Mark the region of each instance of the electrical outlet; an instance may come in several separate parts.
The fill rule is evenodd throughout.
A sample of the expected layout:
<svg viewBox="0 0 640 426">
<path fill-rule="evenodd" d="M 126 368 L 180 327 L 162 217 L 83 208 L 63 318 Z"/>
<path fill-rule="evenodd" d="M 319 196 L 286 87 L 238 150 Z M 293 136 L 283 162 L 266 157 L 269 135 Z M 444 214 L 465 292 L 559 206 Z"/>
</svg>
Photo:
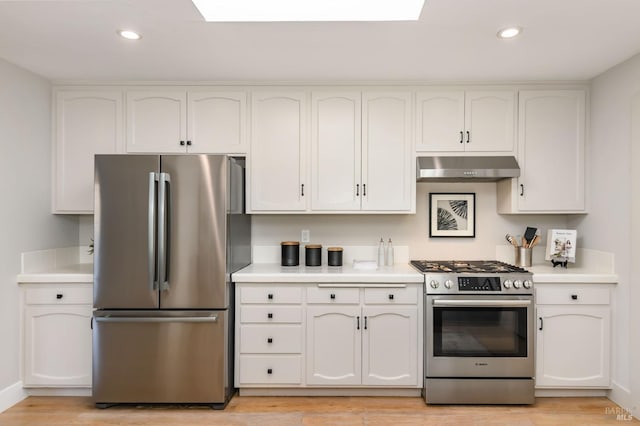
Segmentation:
<svg viewBox="0 0 640 426">
<path fill-rule="evenodd" d="M 301 241 L 304 243 L 310 242 L 310 231 L 308 230 L 302 230 L 301 233 Z"/>
</svg>

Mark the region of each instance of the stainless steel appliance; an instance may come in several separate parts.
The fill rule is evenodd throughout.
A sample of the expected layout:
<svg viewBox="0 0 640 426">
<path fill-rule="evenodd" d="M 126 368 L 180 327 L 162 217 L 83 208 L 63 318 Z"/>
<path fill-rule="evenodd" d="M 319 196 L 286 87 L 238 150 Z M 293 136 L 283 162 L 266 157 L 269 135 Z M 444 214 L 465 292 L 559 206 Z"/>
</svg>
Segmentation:
<svg viewBox="0 0 640 426">
<path fill-rule="evenodd" d="M 425 369 L 424 396 L 427 403 L 440 404 L 534 404 L 534 311 L 532 274 L 521 268 L 497 261 L 411 261 L 412 265 L 425 275 L 425 337 L 424 341 Z"/>
<path fill-rule="evenodd" d="M 234 296 L 231 273 L 251 262 L 251 220 L 244 212 L 244 160 L 212 155 L 96 155 L 95 160 L 95 194 L 93 358 L 93 399 L 98 407 L 119 403 L 165 403 L 208 404 L 223 409 L 233 393 L 233 316 Z"/>
<path fill-rule="evenodd" d="M 417 158 L 417 182 L 424 182 L 437 181 L 442 182 L 481 181 L 485 182 L 501 180 L 520 176 L 520 168 L 514 156 L 484 156 L 478 157 L 474 156 L 462 157 L 458 156 L 454 157 L 440 156 L 422 156 Z"/>
</svg>

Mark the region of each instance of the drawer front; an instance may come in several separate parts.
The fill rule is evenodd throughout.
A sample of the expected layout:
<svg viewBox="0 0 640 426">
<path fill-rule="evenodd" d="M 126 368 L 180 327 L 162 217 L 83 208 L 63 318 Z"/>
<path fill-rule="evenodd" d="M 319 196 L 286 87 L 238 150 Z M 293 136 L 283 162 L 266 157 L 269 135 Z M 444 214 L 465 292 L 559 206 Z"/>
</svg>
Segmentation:
<svg viewBox="0 0 640 426">
<path fill-rule="evenodd" d="M 268 284 L 262 285 L 242 286 L 239 288 L 240 292 L 240 303 L 267 304 L 294 304 L 302 302 L 302 288 L 294 285 L 288 286 L 276 286 Z"/>
<path fill-rule="evenodd" d="M 240 323 L 295 323 L 297 324 L 302 323 L 302 307 L 298 306 L 268 306 L 242 305 L 240 308 Z"/>
<path fill-rule="evenodd" d="M 387 305 L 392 304 L 417 304 L 419 300 L 419 289 L 413 285 L 409 287 L 399 288 L 364 288 L 364 298 L 365 304 L 383 304 Z"/>
<path fill-rule="evenodd" d="M 574 304 L 581 305 L 606 305 L 610 304 L 610 291 L 606 288 L 589 288 L 581 286 L 559 285 L 556 287 L 540 287 L 536 288 L 536 304 L 549 304 L 553 305 L 557 304 L 566 305 L 570 305 Z"/>
<path fill-rule="evenodd" d="M 360 304 L 360 288 L 325 288 L 311 287 L 307 289 L 307 302 L 311 304 L 325 304 L 329 303 L 334 304 Z"/>
<path fill-rule="evenodd" d="M 47 288 L 27 288 L 25 294 L 25 300 L 26 304 L 49 304 L 53 305 L 60 304 L 93 304 L 93 291 L 92 287 L 75 288 L 71 287 L 54 287 Z"/>
<path fill-rule="evenodd" d="M 291 353 L 302 353 L 302 327 L 298 325 L 243 325 L 240 329 L 240 353 L 280 354 Z"/>
<path fill-rule="evenodd" d="M 302 358 L 298 356 L 281 355 L 271 356 L 247 355 L 241 355 L 239 358 L 239 376 L 240 384 L 300 384 L 302 376 Z"/>
</svg>

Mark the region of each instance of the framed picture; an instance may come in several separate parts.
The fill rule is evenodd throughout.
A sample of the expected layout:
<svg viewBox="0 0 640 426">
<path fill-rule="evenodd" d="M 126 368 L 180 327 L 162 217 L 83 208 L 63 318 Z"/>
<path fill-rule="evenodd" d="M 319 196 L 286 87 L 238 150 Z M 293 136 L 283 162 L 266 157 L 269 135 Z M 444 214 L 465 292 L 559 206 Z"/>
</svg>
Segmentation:
<svg viewBox="0 0 640 426">
<path fill-rule="evenodd" d="M 475 193 L 429 193 L 429 237 L 460 237 L 475 238 Z"/>
</svg>

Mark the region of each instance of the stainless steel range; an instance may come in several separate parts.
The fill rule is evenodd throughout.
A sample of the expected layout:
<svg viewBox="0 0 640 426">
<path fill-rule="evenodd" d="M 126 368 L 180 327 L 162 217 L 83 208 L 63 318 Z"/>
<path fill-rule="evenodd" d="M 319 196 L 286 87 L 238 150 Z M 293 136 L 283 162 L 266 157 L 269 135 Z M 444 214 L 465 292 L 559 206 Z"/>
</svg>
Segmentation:
<svg viewBox="0 0 640 426">
<path fill-rule="evenodd" d="M 412 265 L 425 274 L 425 337 L 424 341 L 425 369 L 424 396 L 428 404 L 534 404 L 534 311 L 532 274 L 524 269 L 498 261 L 411 261 Z"/>
</svg>

